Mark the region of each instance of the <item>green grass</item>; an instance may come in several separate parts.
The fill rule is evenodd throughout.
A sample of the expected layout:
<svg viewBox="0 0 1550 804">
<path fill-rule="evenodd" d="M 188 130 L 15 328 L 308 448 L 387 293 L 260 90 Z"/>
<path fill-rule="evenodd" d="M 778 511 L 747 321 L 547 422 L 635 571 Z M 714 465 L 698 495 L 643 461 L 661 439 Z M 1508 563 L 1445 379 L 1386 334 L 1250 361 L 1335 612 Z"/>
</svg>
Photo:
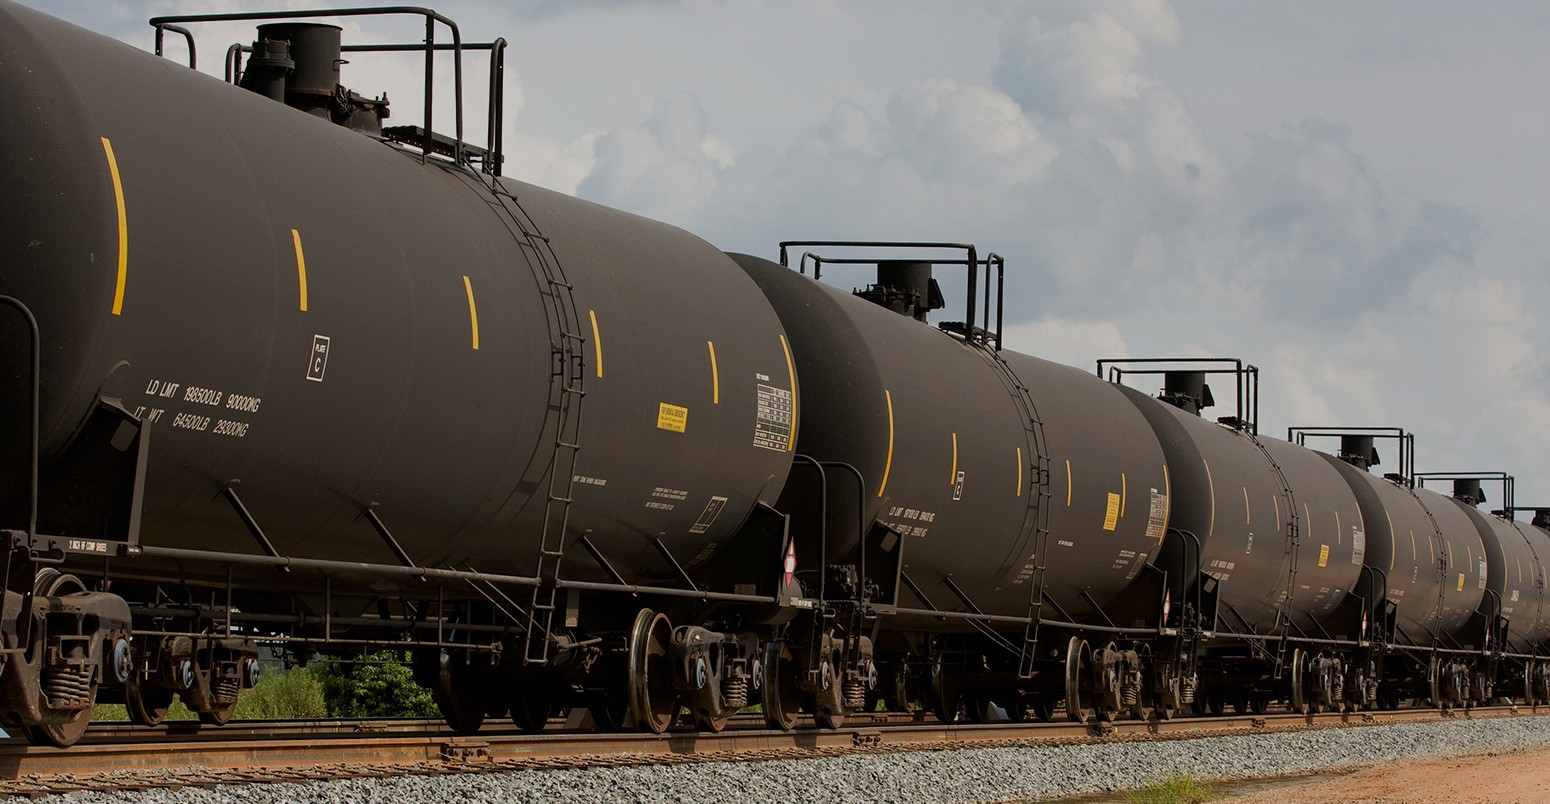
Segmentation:
<svg viewBox="0 0 1550 804">
<path fill-rule="evenodd" d="M 255 687 L 240 691 L 233 718 L 242 720 L 263 719 L 316 719 L 326 717 L 328 713 L 324 700 L 322 685 L 306 667 L 287 670 L 270 669 L 264 672 Z M 94 708 L 92 717 L 93 721 L 127 721 L 129 716 L 123 704 L 98 704 Z M 180 701 L 175 699 L 168 711 L 166 720 L 195 720 L 199 716 Z"/>
<path fill-rule="evenodd" d="M 1180 775 L 1157 781 L 1137 790 L 1129 791 L 1125 794 L 1126 804 L 1199 804 L 1223 798 L 1227 795 L 1209 782 L 1198 780 L 1188 775 Z"/>
</svg>

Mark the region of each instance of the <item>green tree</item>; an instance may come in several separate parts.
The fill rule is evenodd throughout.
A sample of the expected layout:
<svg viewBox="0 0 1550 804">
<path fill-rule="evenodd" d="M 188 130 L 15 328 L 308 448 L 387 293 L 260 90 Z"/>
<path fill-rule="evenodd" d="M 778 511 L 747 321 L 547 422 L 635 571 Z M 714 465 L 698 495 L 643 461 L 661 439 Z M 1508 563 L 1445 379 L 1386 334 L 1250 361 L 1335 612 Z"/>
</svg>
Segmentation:
<svg viewBox="0 0 1550 804">
<path fill-rule="evenodd" d="M 355 661 L 330 660 L 315 666 L 314 673 L 321 686 L 329 715 L 337 717 L 436 717 L 439 712 L 431 692 L 414 682 L 406 651 L 386 649 L 366 655 Z"/>
</svg>

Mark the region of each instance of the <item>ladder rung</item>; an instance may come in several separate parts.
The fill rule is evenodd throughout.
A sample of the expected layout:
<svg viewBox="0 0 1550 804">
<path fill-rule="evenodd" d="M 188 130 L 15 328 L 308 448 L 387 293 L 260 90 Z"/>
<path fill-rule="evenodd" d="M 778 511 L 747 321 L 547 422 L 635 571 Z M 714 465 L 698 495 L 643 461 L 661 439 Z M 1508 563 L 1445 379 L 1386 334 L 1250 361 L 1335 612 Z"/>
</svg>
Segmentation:
<svg viewBox="0 0 1550 804">
<path fill-rule="evenodd" d="M 541 555 L 548 557 L 561 557 L 564 555 L 563 551 L 555 551 L 546 549 L 541 551 Z"/>
</svg>

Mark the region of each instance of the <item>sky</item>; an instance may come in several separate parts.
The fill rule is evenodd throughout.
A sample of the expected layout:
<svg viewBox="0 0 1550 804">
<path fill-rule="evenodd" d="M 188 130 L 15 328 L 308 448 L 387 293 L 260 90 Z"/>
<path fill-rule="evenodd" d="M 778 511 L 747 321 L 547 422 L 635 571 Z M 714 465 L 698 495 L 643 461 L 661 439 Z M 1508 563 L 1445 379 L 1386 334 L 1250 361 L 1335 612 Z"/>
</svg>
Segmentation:
<svg viewBox="0 0 1550 804">
<path fill-rule="evenodd" d="M 1235 356 L 1261 368 L 1260 432 L 1283 437 L 1287 426 L 1399 426 L 1416 434 L 1419 471 L 1506 471 L 1518 477 L 1518 504 L 1550 504 L 1550 363 L 1543 300 L 1550 297 L 1549 105 L 1539 100 L 1540 77 L 1550 74 L 1550 4 L 1506 1 L 1482 5 L 1412 1 L 1270 3 L 1128 0 L 1049 3 L 900 0 L 445 0 L 434 7 L 458 22 L 467 42 L 507 38 L 506 174 L 680 226 L 725 249 L 774 258 L 781 239 L 968 241 L 1007 258 L 1007 347 L 1089 369 L 1099 357 Z M 29 4 L 149 50 L 151 15 L 308 7 L 287 0 L 23 0 Z M 362 94 L 390 93 L 396 123 L 419 121 L 419 61 L 352 54 L 343 83 Z M 201 69 L 218 74 L 225 45 L 253 38 L 249 29 L 213 25 L 199 28 Z M 349 41 L 417 41 L 418 23 L 344 21 Z M 482 142 L 486 62 L 469 56 L 466 132 Z M 943 277 L 953 311 L 960 279 Z"/>
</svg>

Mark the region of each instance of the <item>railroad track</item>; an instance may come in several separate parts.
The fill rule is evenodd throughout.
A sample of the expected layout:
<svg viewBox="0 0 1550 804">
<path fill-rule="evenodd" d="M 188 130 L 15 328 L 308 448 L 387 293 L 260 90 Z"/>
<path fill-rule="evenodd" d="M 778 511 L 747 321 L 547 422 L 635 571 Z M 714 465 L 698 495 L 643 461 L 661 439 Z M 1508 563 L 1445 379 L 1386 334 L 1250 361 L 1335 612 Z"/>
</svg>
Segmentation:
<svg viewBox="0 0 1550 804">
<path fill-rule="evenodd" d="M 1461 718 L 1488 718 L 1550 714 L 1550 707 L 1501 706 L 1442 713 L 1426 708 L 1354 713 L 1237 715 L 1155 721 L 943 724 L 926 717 L 879 714 L 849 718 L 844 728 L 828 731 L 810 727 L 784 732 L 767 730 L 759 717 L 737 719 L 721 735 L 690 732 L 597 734 L 553 725 L 558 730 L 529 735 L 512 729 L 489 729 L 473 735 L 452 734 L 439 720 L 250 721 L 212 729 L 191 721 L 153 728 L 95 723 L 82 743 L 68 749 L 31 746 L 18 739 L 0 740 L 0 795 L 33 797 L 84 790 L 133 790 L 333 780 L 343 778 L 484 773 L 550 769 L 615 767 L 717 761 L 755 761 L 852 754 L 1194 737 L 1298 729 L 1342 727 Z"/>
</svg>

